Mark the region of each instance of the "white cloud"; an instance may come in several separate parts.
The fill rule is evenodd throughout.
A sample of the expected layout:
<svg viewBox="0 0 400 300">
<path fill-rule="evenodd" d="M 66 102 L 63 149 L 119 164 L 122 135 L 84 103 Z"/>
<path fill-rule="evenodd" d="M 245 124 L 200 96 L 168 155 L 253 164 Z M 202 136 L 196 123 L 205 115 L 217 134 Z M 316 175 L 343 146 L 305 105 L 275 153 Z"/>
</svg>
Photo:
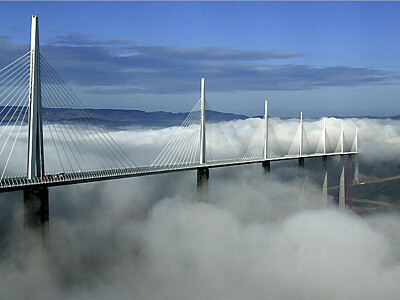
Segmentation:
<svg viewBox="0 0 400 300">
<path fill-rule="evenodd" d="M 330 207 L 323 207 L 320 198 L 320 186 L 311 179 L 304 182 L 291 178 L 284 180 L 275 175 L 281 172 L 277 164 L 268 177 L 263 176 L 259 165 L 211 170 L 209 189 L 210 203 L 196 202 L 195 172 L 162 175 L 51 189 L 50 249 L 43 253 L 33 240 L 28 247 L 22 247 L 21 234 L 16 228 L 0 262 L 0 298 L 110 299 L 222 299 L 361 299 L 368 298 L 395 299 L 400 292 L 397 278 L 400 274 L 400 258 L 398 254 L 400 220 L 397 215 L 362 217 Z M 397 161 L 400 127 L 399 121 L 344 119 L 346 128 L 359 127 L 360 149 L 363 161 Z M 131 156 L 141 152 L 140 160 L 150 161 L 174 133 L 173 128 L 161 129 L 133 129 L 129 131 L 112 131 L 112 135 Z M 243 150 L 242 142 L 249 142 L 249 135 L 258 128 L 259 119 L 221 123 L 234 149 Z M 298 120 L 275 121 L 276 127 L 288 140 L 298 124 Z M 307 125 L 310 140 L 318 137 L 323 125 L 321 120 Z M 329 131 L 334 136 L 339 134 L 338 129 Z M 289 172 L 296 170 L 286 164 Z M 339 122 L 332 118 L 327 123 Z M 0 204 L 4 208 L 6 202 L 2 200 Z M 52 153 L 47 160 L 54 159 Z"/>
</svg>

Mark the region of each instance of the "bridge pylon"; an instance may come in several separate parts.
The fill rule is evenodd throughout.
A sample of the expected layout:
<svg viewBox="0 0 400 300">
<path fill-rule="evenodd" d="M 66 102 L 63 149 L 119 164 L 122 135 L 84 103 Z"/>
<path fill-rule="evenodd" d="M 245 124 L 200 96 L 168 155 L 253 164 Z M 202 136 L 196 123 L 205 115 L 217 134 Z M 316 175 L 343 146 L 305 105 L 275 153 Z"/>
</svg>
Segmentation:
<svg viewBox="0 0 400 300">
<path fill-rule="evenodd" d="M 30 76 L 29 102 L 28 145 L 28 152 L 27 175 L 28 180 L 45 176 L 44 165 L 44 155 L 43 140 L 42 117 L 41 89 L 40 74 L 40 62 L 39 39 L 38 16 L 32 16 L 31 31 Z M 29 228 L 34 229 L 38 229 L 42 231 L 42 236 L 46 235 L 49 219 L 49 200 L 47 187 L 41 187 L 24 190 L 24 225 Z"/>
<path fill-rule="evenodd" d="M 200 95 L 201 93 L 200 104 L 200 160 L 199 162 L 201 166 L 206 163 L 206 128 L 205 124 L 206 120 L 205 99 L 205 78 L 201 78 Z M 208 195 L 208 187 L 209 169 L 205 167 L 197 168 L 197 189 L 198 195 L 202 201 L 207 201 Z"/>
<path fill-rule="evenodd" d="M 359 162 L 358 155 L 355 155 L 354 160 L 355 165 L 354 176 L 354 182 L 358 183 L 359 181 Z M 358 127 L 356 127 L 355 140 L 354 139 L 355 147 L 355 152 L 358 153 Z"/>
<path fill-rule="evenodd" d="M 205 113 L 205 78 L 201 78 L 201 88 L 200 109 L 200 158 L 200 164 L 205 164 L 206 160 L 206 142 Z"/>
<path fill-rule="evenodd" d="M 265 100 L 265 104 L 264 123 L 264 140 L 263 157 L 265 160 L 265 161 L 262 162 L 262 166 L 265 173 L 269 173 L 270 171 L 270 162 L 266 160 L 268 158 L 268 100 Z"/>
<path fill-rule="evenodd" d="M 303 119 L 303 112 L 300 112 L 300 131 L 299 148 L 299 154 L 300 158 L 298 160 L 298 166 L 302 169 L 304 168 L 304 158 L 300 156 L 304 155 L 303 154 Z M 302 173 L 304 171 L 301 171 L 301 172 Z"/>
<path fill-rule="evenodd" d="M 30 180 L 36 177 L 40 177 L 44 176 L 44 160 L 43 137 L 42 121 L 41 102 L 40 62 L 39 41 L 38 16 L 32 16 L 31 39 L 30 79 L 29 102 L 29 109 L 28 152 L 27 178 Z"/>
</svg>

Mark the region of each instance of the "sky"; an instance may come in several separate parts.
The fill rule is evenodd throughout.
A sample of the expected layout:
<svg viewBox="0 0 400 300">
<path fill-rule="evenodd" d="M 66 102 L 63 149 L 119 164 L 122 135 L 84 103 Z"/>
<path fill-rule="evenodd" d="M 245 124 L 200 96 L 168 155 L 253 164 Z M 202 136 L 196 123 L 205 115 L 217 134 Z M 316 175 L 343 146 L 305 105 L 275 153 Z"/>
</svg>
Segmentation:
<svg viewBox="0 0 400 300">
<path fill-rule="evenodd" d="M 277 116 L 296 116 L 303 110 L 305 117 L 334 116 L 362 116 L 367 115 L 390 116 L 399 114 L 398 106 L 400 95 L 400 2 L 142 2 L 0 2 L 0 66 L 6 65 L 29 50 L 31 15 L 36 14 L 39 18 L 41 53 L 87 107 L 100 108 L 140 109 L 150 111 L 190 111 L 199 98 L 200 78 L 206 77 L 206 97 L 211 109 L 254 116 L 263 114 L 264 99 L 269 99 L 269 114 Z"/>
</svg>

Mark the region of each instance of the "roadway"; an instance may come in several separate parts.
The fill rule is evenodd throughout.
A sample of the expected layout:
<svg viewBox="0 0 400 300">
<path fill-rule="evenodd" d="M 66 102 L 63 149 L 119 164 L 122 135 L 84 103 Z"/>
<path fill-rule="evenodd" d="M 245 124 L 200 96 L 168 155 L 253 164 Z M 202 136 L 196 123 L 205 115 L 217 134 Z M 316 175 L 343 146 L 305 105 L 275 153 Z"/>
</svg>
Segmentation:
<svg viewBox="0 0 400 300">
<path fill-rule="evenodd" d="M 39 188 L 85 183 L 125 178 L 136 177 L 160 174 L 193 170 L 201 168 L 216 168 L 267 162 L 272 162 L 288 160 L 303 159 L 347 155 L 354 155 L 358 152 L 341 152 L 339 153 L 323 153 L 299 155 L 289 155 L 271 158 L 245 159 L 236 160 L 216 161 L 208 162 L 204 164 L 189 164 L 153 166 L 132 167 L 120 169 L 94 170 L 75 172 L 50 173 L 46 174 L 48 178 L 42 177 L 34 178 L 30 180 L 24 176 L 20 176 L 5 178 L 0 181 L 0 193 L 14 191 Z"/>
</svg>

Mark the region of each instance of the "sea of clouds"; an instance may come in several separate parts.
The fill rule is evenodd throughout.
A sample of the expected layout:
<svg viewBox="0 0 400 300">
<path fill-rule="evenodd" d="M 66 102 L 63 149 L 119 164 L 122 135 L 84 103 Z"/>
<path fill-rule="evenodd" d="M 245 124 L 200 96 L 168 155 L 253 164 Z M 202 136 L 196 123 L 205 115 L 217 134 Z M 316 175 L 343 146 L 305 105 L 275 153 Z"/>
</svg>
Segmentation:
<svg viewBox="0 0 400 300">
<path fill-rule="evenodd" d="M 0 270 L 0 298 L 11 299 L 270 299 L 396 299 L 400 292 L 398 281 L 400 273 L 400 215 L 387 213 L 361 217 L 351 212 L 340 210 L 335 205 L 325 206 L 321 200 L 321 183 L 312 175 L 319 170 L 306 170 L 307 180 L 297 178 L 297 163 L 273 163 L 270 174 L 265 176 L 260 165 L 253 165 L 210 170 L 208 202 L 200 201 L 196 192 L 196 173 L 192 171 L 54 188 L 50 188 L 50 222 L 49 245 L 43 249 L 39 236 L 22 228 L 22 193 L 0 194 L 1 239 Z M 400 150 L 400 122 L 391 120 L 344 119 L 344 128 L 359 128 L 360 169 L 391 163 L 397 167 Z M 109 133 L 139 164 L 150 164 L 175 132 L 175 128 L 153 129 L 130 128 Z M 260 123 L 260 119 L 248 119 L 220 124 L 234 150 L 240 153 L 245 151 Z M 298 125 L 298 120 L 276 120 L 274 124 L 276 132 L 289 144 Z M 324 121 L 306 121 L 307 135 L 310 140 L 319 140 Z M 327 127 L 332 141 L 340 136 L 340 126 Z M 47 163 L 56 162 L 56 154 L 46 156 Z M 15 150 L 22 153 L 27 145 L 21 142 Z M 327 124 L 340 124 L 341 120 L 327 119 Z M 345 140 L 351 141 L 352 132 Z"/>
</svg>

